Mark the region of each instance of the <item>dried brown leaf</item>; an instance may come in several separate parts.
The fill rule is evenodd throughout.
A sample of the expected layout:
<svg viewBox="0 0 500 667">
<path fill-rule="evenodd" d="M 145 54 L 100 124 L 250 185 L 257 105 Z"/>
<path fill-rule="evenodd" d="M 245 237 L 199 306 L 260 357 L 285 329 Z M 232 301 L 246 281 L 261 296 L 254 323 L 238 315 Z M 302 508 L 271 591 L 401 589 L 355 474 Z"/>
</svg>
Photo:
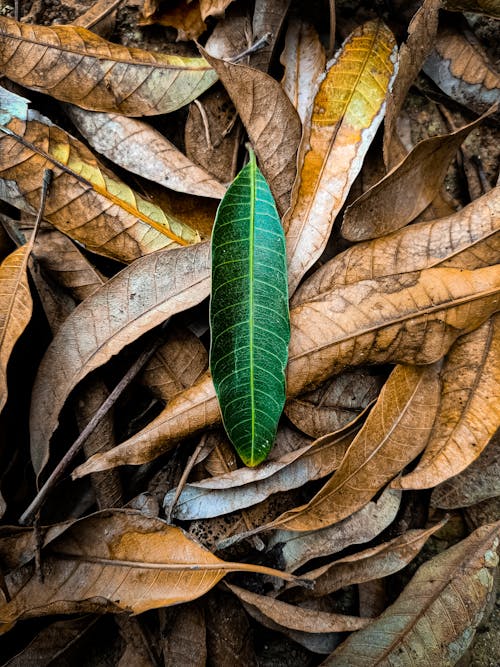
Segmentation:
<svg viewBox="0 0 500 667">
<path fill-rule="evenodd" d="M 21 23 L 4 16 L 0 16 L 0 29 L 2 33 L 2 42 L 0 52 L 0 70 L 2 74 L 28 88 L 47 93 L 53 97 L 91 110 L 113 112 L 134 116 L 168 113 L 190 102 L 215 82 L 217 76 L 204 59 L 154 53 L 111 43 L 81 27 L 56 25 L 48 27 Z"/>
<path fill-rule="evenodd" d="M 419 142 L 411 152 L 380 181 L 361 196 L 346 209 L 341 229 L 342 236 L 352 241 L 363 241 L 379 237 L 401 228 L 411 221 L 429 205 L 438 193 L 442 185 L 448 168 L 460 145 L 474 128 L 484 120 L 486 115 L 449 134 L 432 137 Z"/>
<path fill-rule="evenodd" d="M 216 667 L 257 667 L 257 659 L 255 653 L 253 641 L 253 635 L 248 618 L 241 605 L 233 595 L 220 590 L 215 590 L 207 596 L 207 644 L 211 662 Z"/>
<path fill-rule="evenodd" d="M 274 49 L 279 38 L 291 1 L 292 0 L 256 0 L 255 5 L 252 24 L 254 40 L 258 40 L 266 35 L 269 35 L 267 42 L 264 46 L 251 55 L 250 62 L 251 66 L 263 71 L 267 73 L 273 56 Z"/>
<path fill-rule="evenodd" d="M 200 6 L 198 0 L 195 0 L 189 3 L 184 0 L 176 0 L 163 3 L 159 0 L 157 2 L 149 3 L 145 3 L 143 11 L 138 20 L 138 25 L 143 26 L 154 24 L 171 27 L 177 30 L 177 37 L 176 41 L 183 41 L 196 40 L 207 28 L 200 11 Z"/>
<path fill-rule="evenodd" d="M 175 667 L 204 667 L 207 663 L 206 630 L 204 609 L 198 605 L 192 604 L 181 605 L 177 611 L 164 642 L 163 649 L 164 665 L 175 665 Z"/>
<path fill-rule="evenodd" d="M 414 665 L 416 660 L 437 665 L 455 665 L 472 641 L 494 587 L 494 571 L 499 560 L 495 552 L 498 545 L 499 523 L 484 526 L 465 539 L 422 565 L 395 603 L 370 625 L 347 639 L 322 665 L 340 667 L 390 665 L 397 661 L 402 665 Z"/>
<path fill-rule="evenodd" d="M 443 384 L 441 404 L 427 447 L 417 467 L 409 474 L 394 482 L 398 488 L 409 489 L 431 488 L 461 472 L 479 456 L 500 426 L 500 405 L 498 399 L 500 395 L 500 316 L 496 315 L 476 330 L 458 339 L 451 349 L 445 361 L 441 375 Z"/>
<path fill-rule="evenodd" d="M 500 9 L 497 0 L 444 0 L 444 5 L 447 10 L 452 11 L 464 11 L 482 13 L 498 18 L 500 18 Z"/>
</svg>

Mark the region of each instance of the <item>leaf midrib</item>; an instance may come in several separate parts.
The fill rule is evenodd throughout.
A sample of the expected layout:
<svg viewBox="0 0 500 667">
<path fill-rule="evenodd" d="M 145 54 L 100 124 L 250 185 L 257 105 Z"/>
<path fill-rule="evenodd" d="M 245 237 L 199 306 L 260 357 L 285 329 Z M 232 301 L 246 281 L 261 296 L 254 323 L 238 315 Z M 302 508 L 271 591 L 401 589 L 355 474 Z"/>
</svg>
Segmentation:
<svg viewBox="0 0 500 667">
<path fill-rule="evenodd" d="M 251 423 L 251 440 L 250 465 L 254 466 L 255 444 L 255 402 L 254 379 L 254 274 L 255 226 L 255 208 L 256 186 L 256 164 L 255 155 L 251 152 L 249 165 L 250 185 L 250 218 L 249 241 L 249 373 L 250 395 Z"/>
</svg>

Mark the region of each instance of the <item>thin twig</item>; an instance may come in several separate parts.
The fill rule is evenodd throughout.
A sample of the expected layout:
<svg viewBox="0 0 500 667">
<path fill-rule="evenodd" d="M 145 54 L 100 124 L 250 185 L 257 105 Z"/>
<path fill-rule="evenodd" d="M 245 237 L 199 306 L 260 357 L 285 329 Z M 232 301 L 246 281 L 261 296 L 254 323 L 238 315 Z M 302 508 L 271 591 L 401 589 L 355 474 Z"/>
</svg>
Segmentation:
<svg viewBox="0 0 500 667">
<path fill-rule="evenodd" d="M 195 99 L 194 102 L 200 113 L 200 114 L 204 128 L 207 146 L 211 151 L 213 148 L 213 146 L 210 135 L 210 131 L 208 117 L 204 107 L 199 100 Z"/>
<path fill-rule="evenodd" d="M 188 477 L 198 458 L 201 451 L 205 445 L 208 436 L 205 433 L 200 440 L 200 441 L 187 463 L 178 484 L 173 498 L 168 508 L 165 513 L 167 523 L 171 523 L 172 515 L 175 506 L 186 483 Z"/>
<path fill-rule="evenodd" d="M 32 502 L 20 518 L 18 523 L 25 525 L 31 523 L 33 517 L 39 509 L 54 486 L 58 482 L 82 447 L 84 443 L 110 409 L 114 405 L 125 389 L 136 376 L 153 355 L 163 341 L 163 336 L 159 335 L 147 349 L 143 351 L 137 359 L 131 366 L 78 437 L 71 446 L 46 481 Z M 169 320 L 161 326 L 161 333 L 165 330 Z"/>
<path fill-rule="evenodd" d="M 241 60 L 250 55 L 260 50 L 265 46 L 269 44 L 272 37 L 272 32 L 267 32 L 249 47 L 242 52 L 229 59 L 229 62 L 233 63 L 237 63 Z"/>
</svg>

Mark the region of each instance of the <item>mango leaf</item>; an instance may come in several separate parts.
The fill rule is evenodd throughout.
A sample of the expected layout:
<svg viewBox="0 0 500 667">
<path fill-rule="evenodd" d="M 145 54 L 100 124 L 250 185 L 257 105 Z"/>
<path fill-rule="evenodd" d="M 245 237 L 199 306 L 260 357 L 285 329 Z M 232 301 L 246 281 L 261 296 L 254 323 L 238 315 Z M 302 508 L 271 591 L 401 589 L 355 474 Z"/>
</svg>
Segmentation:
<svg viewBox="0 0 500 667">
<path fill-rule="evenodd" d="M 354 665 L 397 664 L 407 666 L 414 665 L 416 655 L 421 664 L 455 665 L 471 643 L 493 590 L 495 570 L 498 563 L 496 552 L 499 540 L 499 523 L 482 526 L 464 540 L 422 565 L 396 601 L 366 628 L 350 636 L 322 665 L 336 667 L 350 667 Z"/>
<path fill-rule="evenodd" d="M 222 199 L 226 188 L 209 174 L 190 160 L 158 131 L 142 121 L 118 115 L 87 111 L 73 105 L 66 105 L 66 111 L 78 129 L 94 149 L 124 169 L 171 189 L 198 196 Z"/>
<path fill-rule="evenodd" d="M 257 658 L 255 654 L 254 639 L 248 616 L 234 595 L 219 589 L 215 589 L 207 595 L 206 601 L 207 647 L 213 663 L 219 667 L 258 667 Z"/>
<path fill-rule="evenodd" d="M 148 255 L 138 260 L 115 276 L 82 303 L 66 320 L 49 347 L 40 365 L 33 388 L 30 420 L 32 463 L 38 475 L 48 460 L 48 447 L 51 434 L 57 425 L 59 412 L 71 390 L 90 372 L 101 365 L 142 334 L 165 321 L 169 317 L 201 302 L 209 294 L 209 244 L 206 243 Z M 96 317 L 101 326 L 95 327 Z"/>
<path fill-rule="evenodd" d="M 198 57 L 192 58 L 154 53 L 135 48 L 129 48 L 109 42 L 83 28 L 75 26 L 42 26 L 25 24 L 4 16 L 0 16 L 0 29 L 2 36 L 2 49 L 0 57 L 0 73 L 28 88 L 49 94 L 53 97 L 91 110 L 115 112 L 131 116 L 162 114 L 171 112 L 189 103 L 216 81 L 217 76 L 204 59 Z"/>
<path fill-rule="evenodd" d="M 293 308 L 290 314 L 291 332 L 287 378 L 287 395 L 293 397 L 351 366 L 379 363 L 429 364 L 444 356 L 458 336 L 478 327 L 500 307 L 500 266 L 477 269 L 473 271 L 438 268 L 363 281 L 345 286 Z M 182 393 L 147 426 L 131 438 L 106 454 L 94 456 L 76 470 L 76 476 L 124 464 L 144 463 L 170 449 L 178 439 L 220 421 L 213 383 L 208 375 L 198 384 Z"/>
<path fill-rule="evenodd" d="M 212 286 L 210 306 L 211 339 L 210 368 L 222 415 L 225 428 L 242 461 L 249 466 L 254 466 L 263 461 L 272 447 L 285 400 L 285 371 L 290 333 L 286 276 L 285 241 L 279 218 L 270 190 L 256 163 L 255 156 L 251 152 L 249 163 L 240 173 L 228 190 L 218 210 L 212 236 Z"/>
<path fill-rule="evenodd" d="M 409 489 L 430 488 L 461 472 L 479 456 L 500 426 L 500 407 L 498 399 L 500 392 L 500 317 L 496 315 L 476 330 L 458 339 L 449 352 L 442 370 L 443 391 L 441 405 L 426 449 L 416 468 L 409 474 L 394 482 L 398 488 Z"/>
<path fill-rule="evenodd" d="M 346 518 L 364 506 L 384 486 L 422 451 L 427 443 L 439 404 L 440 387 L 437 364 L 425 367 L 397 366 L 391 374 L 367 420 L 349 447 L 339 468 L 320 490 L 307 504 L 289 511 L 276 519 L 272 526 L 294 531 L 307 531 L 313 528 L 324 528 Z"/>
<path fill-rule="evenodd" d="M 188 3 L 184 2 L 163 3 L 159 0 L 145 0 L 142 11 L 137 22 L 139 26 L 158 25 L 174 28 L 177 32 L 176 42 L 183 41 L 196 40 L 206 30 L 207 26 L 201 16 L 199 2 L 193 2 Z"/>
<path fill-rule="evenodd" d="M 267 72 L 269 68 L 275 47 L 280 37 L 283 24 L 287 16 L 291 0 L 255 0 L 255 5 L 252 22 L 251 31 L 256 38 L 261 38 L 266 35 L 269 35 L 267 41 L 262 48 L 251 54 L 250 61 L 250 65 L 254 68 Z"/>
<path fill-rule="evenodd" d="M 463 11 L 483 13 L 496 18 L 500 18 L 500 9 L 497 0 L 443 0 L 444 7 L 450 11 L 457 11 L 461 12 Z"/>
<path fill-rule="evenodd" d="M 429 205 L 438 193 L 446 175 L 450 163 L 458 149 L 470 132 L 480 124 L 488 113 L 469 124 L 449 134 L 435 136 L 418 143 L 413 150 L 380 181 L 368 190 L 346 209 L 341 229 L 343 237 L 352 241 L 363 241 L 379 237 L 401 228 L 411 221 Z M 412 191 L 412 196 L 408 197 L 408 191 Z"/>
<path fill-rule="evenodd" d="M 396 47 L 393 35 L 381 21 L 372 21 L 359 28 L 348 38 L 335 58 L 327 64 L 327 71 L 316 96 L 310 121 L 305 123 L 305 128 L 299 150 L 299 172 L 293 188 L 291 207 L 284 220 L 289 268 L 289 290 L 292 295 L 304 273 L 312 266 L 324 250 L 335 218 L 346 198 L 350 188 L 362 165 L 364 157 L 382 119 L 385 111 L 385 99 L 394 75 Z"/>
<path fill-rule="evenodd" d="M 3 89 L 0 92 L 0 197 L 12 205 L 32 213 L 37 206 L 39 186 L 45 169 L 53 170 L 52 194 L 45 211 L 45 217 L 56 227 L 91 250 L 126 263 L 155 250 L 198 242 L 200 237 L 197 232 L 136 193 L 98 162 L 86 146 L 36 112 L 28 109 L 28 101 Z"/>
<path fill-rule="evenodd" d="M 201 596 L 221 580 L 227 572 L 242 571 L 253 572 L 291 579 L 291 575 L 262 566 L 222 561 L 190 538 L 179 528 L 171 526 L 159 519 L 146 517 L 132 510 L 105 510 L 75 522 L 44 549 L 43 560 L 44 582 L 36 575 L 32 562 L 6 576 L 6 584 L 11 593 L 11 601 L 0 606 L 0 623 L 8 624 L 20 619 L 58 613 L 76 613 L 84 611 L 111 612 L 126 611 L 135 613 L 188 601 Z M 23 574 L 27 581 L 22 581 Z"/>
<path fill-rule="evenodd" d="M 188 603 L 180 607 L 168 627 L 168 633 L 163 642 L 163 657 L 165 665 L 176 665 L 176 667 L 206 667 L 207 661 L 206 627 L 204 607 L 193 603 Z M 136 664 L 130 662 L 127 664 Z"/>
<path fill-rule="evenodd" d="M 329 292 L 341 284 L 349 284 L 357 281 L 440 266 L 455 268 L 474 269 L 497 263 L 500 250 L 500 185 L 457 212 L 441 219 L 417 223 L 377 239 L 357 244 L 327 262 L 302 284 L 291 300 L 292 308 L 315 298 L 321 294 Z"/>
<path fill-rule="evenodd" d="M 236 108 L 247 131 L 264 176 L 268 183 L 280 214 L 283 215 L 290 205 L 290 195 L 296 172 L 296 156 L 302 130 L 300 118 L 279 83 L 265 73 L 245 65 L 235 64 L 215 58 L 202 49 L 203 54 L 218 74 Z"/>
</svg>

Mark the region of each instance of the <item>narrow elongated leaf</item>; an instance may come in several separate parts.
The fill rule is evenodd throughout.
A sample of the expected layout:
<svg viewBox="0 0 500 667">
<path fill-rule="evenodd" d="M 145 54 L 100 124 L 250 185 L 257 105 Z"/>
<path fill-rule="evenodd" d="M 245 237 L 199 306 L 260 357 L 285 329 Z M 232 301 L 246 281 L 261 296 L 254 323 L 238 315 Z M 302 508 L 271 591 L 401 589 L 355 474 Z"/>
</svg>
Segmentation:
<svg viewBox="0 0 500 667">
<path fill-rule="evenodd" d="M 127 611 L 135 613 L 192 600 L 202 595 L 215 585 L 227 572 L 236 571 L 258 572 L 291 579 L 290 575 L 262 566 L 222 561 L 189 537 L 181 529 L 169 525 L 159 519 L 146 517 L 132 510 L 106 510 L 74 523 L 44 549 L 43 565 L 45 578 L 42 583 L 30 563 L 9 575 L 7 585 L 11 591 L 11 601 L 0 606 L 0 623 L 8 624 L 18 619 L 57 613 L 76 613 L 82 611 Z M 31 575 L 27 581 L 22 582 L 22 574 Z"/>
<path fill-rule="evenodd" d="M 0 93 L 0 198 L 17 207 L 31 213 L 37 208 L 40 185 L 45 168 L 54 172 L 50 199 L 44 216 L 56 227 L 91 250 L 127 263 L 151 251 L 197 242 L 200 237 L 196 231 L 135 192 L 96 160 L 86 146 L 33 110 L 28 110 L 27 100 L 2 89 Z"/>
<path fill-rule="evenodd" d="M 447 356 L 442 372 L 443 387 L 441 404 L 429 442 L 421 459 L 415 470 L 393 483 L 399 488 L 410 489 L 430 488 L 461 472 L 479 456 L 500 426 L 500 405 L 498 399 L 500 395 L 500 316 L 496 315 L 476 330 L 458 339 Z"/>
<path fill-rule="evenodd" d="M 227 192 L 218 210 L 212 237 L 212 287 L 210 309 L 211 335 L 210 367 L 226 430 L 243 462 L 253 467 L 265 459 L 274 441 L 278 423 L 285 401 L 285 371 L 290 333 L 284 237 L 279 218 L 269 187 L 256 165 L 255 156 L 251 152 L 249 163 L 240 173 Z"/>
<path fill-rule="evenodd" d="M 132 116 L 150 115 L 168 113 L 190 102 L 215 82 L 217 75 L 203 58 L 188 58 L 149 52 L 134 48 L 129 48 L 109 42 L 83 28 L 75 26 L 42 26 L 25 24 L 0 15 L 1 46 L 0 51 L 0 72 L 9 78 L 29 88 L 46 93 L 59 100 L 70 102 L 87 109 L 114 112 Z"/>
<path fill-rule="evenodd" d="M 290 294 L 294 292 L 303 275 L 314 263 L 324 250 L 335 218 L 346 198 L 350 188 L 362 165 L 365 154 L 382 120 L 385 109 L 385 98 L 394 74 L 396 47 L 393 35 L 382 22 L 372 21 L 359 28 L 348 38 L 335 58 L 327 64 L 327 71 L 316 96 L 310 122 L 305 122 L 305 129 L 299 150 L 299 173 L 292 192 L 292 205 L 284 220 L 287 239 Z"/>
<path fill-rule="evenodd" d="M 473 640 L 475 632 L 483 617 L 488 600 L 494 587 L 494 577 L 498 559 L 496 552 L 499 540 L 499 523 L 481 527 L 464 540 L 425 563 L 417 572 L 395 603 L 391 606 L 367 628 L 352 635 L 322 664 L 326 667 L 368 667 L 397 664 L 403 667 L 409 667 L 418 664 L 431 664 L 450 667 L 456 664 Z"/>
<path fill-rule="evenodd" d="M 363 281 L 344 286 L 292 309 L 290 316 L 291 326 L 290 356 L 287 373 L 287 394 L 293 397 L 351 366 L 372 363 L 386 363 L 429 364 L 444 356 L 458 336 L 476 328 L 500 308 L 500 267 L 493 266 L 471 271 L 439 268 Z M 208 376 L 194 387 L 184 392 L 154 420 L 140 432 L 108 453 L 94 456 L 78 468 L 78 475 L 124 464 L 143 463 L 166 451 L 181 437 L 185 437 L 191 424 L 192 432 L 215 423 L 220 419 L 212 379 Z"/>
<path fill-rule="evenodd" d="M 252 23 L 252 31 L 255 39 L 261 38 L 268 33 L 269 36 L 262 48 L 251 54 L 250 61 L 251 66 L 267 73 L 272 58 L 274 49 L 280 36 L 282 26 L 287 16 L 291 0 L 256 0 Z"/>
<path fill-rule="evenodd" d="M 498 4 L 497 0 L 444 0 L 444 5 L 447 10 L 452 11 L 457 11 L 461 12 L 463 11 L 483 13 L 496 18 L 500 18 L 500 7 Z"/>
</svg>

